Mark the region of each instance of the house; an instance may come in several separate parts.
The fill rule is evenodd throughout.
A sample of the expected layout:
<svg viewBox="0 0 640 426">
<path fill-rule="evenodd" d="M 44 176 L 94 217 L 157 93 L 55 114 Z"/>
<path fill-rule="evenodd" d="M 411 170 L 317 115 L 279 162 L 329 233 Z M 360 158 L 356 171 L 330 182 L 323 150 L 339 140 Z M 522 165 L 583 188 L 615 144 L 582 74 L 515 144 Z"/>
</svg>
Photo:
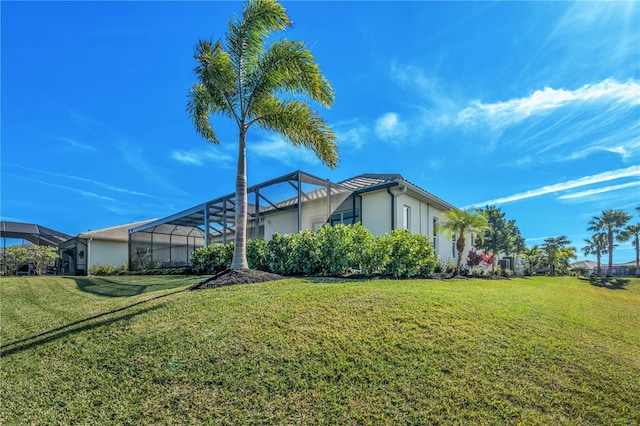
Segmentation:
<svg viewBox="0 0 640 426">
<path fill-rule="evenodd" d="M 60 243 L 58 247 L 61 264 L 61 273 L 69 275 L 87 275 L 93 265 L 103 266 L 107 265 L 120 266 L 128 262 L 128 233 L 129 229 L 149 223 L 152 219 L 95 230 L 89 230 Z"/>
<path fill-rule="evenodd" d="M 247 237 L 269 240 L 276 233 L 282 234 L 299 232 L 305 229 L 316 230 L 326 224 L 351 224 L 359 222 L 374 235 L 382 235 L 396 229 L 407 229 L 413 233 L 428 236 L 436 252 L 442 260 L 455 262 L 457 255 L 454 242 L 436 231 L 444 213 L 456 207 L 408 181 L 401 174 L 364 174 L 336 183 L 316 177 L 301 171 L 297 171 L 248 188 L 248 212 Z M 134 227 L 129 231 L 129 266 L 131 270 L 188 265 L 191 252 L 200 247 L 213 243 L 226 243 L 233 240 L 235 229 L 235 194 L 231 193 L 167 217 Z"/>
</svg>

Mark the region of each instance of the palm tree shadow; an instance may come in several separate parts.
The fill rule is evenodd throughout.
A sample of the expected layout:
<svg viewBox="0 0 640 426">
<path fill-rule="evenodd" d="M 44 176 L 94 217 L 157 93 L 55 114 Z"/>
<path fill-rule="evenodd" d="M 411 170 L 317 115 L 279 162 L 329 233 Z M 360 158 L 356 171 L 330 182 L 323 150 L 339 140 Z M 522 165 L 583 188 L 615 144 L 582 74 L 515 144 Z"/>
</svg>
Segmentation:
<svg viewBox="0 0 640 426">
<path fill-rule="evenodd" d="M 181 281 L 176 284 L 170 279 L 164 279 L 156 284 L 149 284 L 141 285 L 133 283 L 127 283 L 110 279 L 105 277 L 69 277 L 76 282 L 77 288 L 81 291 L 104 297 L 127 297 L 139 295 L 145 293 L 174 288 L 185 284 Z"/>
<path fill-rule="evenodd" d="M 51 329 L 41 333 L 8 343 L 4 344 L 0 346 L 0 355 L 5 356 L 21 352 L 46 343 L 55 340 L 84 331 L 130 319 L 138 315 L 152 311 L 164 305 L 163 303 L 147 307 L 126 313 L 126 311 L 149 302 L 176 294 L 185 291 L 184 289 L 178 291 L 157 296 L 134 303 L 121 308 L 106 312 Z"/>
<path fill-rule="evenodd" d="M 602 277 L 592 276 L 588 278 L 590 284 L 597 287 L 604 288 L 612 290 L 624 290 L 626 285 L 630 282 L 628 279 L 617 277 Z M 583 280 L 587 280 L 587 278 L 580 278 Z"/>
</svg>

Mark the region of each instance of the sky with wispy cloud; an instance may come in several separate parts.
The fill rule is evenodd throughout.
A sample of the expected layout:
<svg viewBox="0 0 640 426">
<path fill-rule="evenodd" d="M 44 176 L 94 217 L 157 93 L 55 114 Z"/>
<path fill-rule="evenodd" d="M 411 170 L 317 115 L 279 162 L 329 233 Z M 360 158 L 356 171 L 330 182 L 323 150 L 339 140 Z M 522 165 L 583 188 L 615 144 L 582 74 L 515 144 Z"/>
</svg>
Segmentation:
<svg viewBox="0 0 640 426">
<path fill-rule="evenodd" d="M 400 173 L 408 180 L 459 207 L 498 205 L 518 224 L 529 245 L 541 243 L 548 236 L 567 235 L 580 252 L 590 218 L 606 209 L 633 210 L 640 202 L 640 2 L 361 2 L 284 2 L 295 25 L 285 36 L 305 41 L 335 90 L 336 102 L 331 109 L 318 108 L 338 137 L 341 164 L 334 170 L 327 169 L 307 150 L 291 146 L 279 136 L 257 130 L 249 132 L 248 184 L 255 184 L 298 169 L 336 182 L 361 173 Z M 222 37 L 233 14 L 242 12 L 240 2 L 2 2 L 1 141 L 1 214 L 3 219 L 38 223 L 70 234 L 170 214 L 233 191 L 237 152 L 237 129 L 225 116 L 211 120 L 222 143 L 212 146 L 196 134 L 186 112 L 186 95 L 194 79 L 193 47 L 199 39 Z M 616 248 L 614 260 L 625 263 L 635 257 L 628 242 Z"/>
</svg>

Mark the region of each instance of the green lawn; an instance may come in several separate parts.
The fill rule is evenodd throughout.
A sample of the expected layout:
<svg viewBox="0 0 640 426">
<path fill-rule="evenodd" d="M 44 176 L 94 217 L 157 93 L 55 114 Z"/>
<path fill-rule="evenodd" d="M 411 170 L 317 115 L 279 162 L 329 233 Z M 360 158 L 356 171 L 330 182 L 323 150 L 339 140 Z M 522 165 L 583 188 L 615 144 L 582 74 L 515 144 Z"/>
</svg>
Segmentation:
<svg viewBox="0 0 640 426">
<path fill-rule="evenodd" d="M 352 424 L 640 424 L 640 279 L 595 282 L 573 278 L 541 278 L 501 280 L 391 280 L 356 281 L 296 279 L 191 292 L 182 290 L 199 278 L 130 276 L 101 278 L 19 277 L 0 280 L 1 318 L 0 424 Z"/>
</svg>

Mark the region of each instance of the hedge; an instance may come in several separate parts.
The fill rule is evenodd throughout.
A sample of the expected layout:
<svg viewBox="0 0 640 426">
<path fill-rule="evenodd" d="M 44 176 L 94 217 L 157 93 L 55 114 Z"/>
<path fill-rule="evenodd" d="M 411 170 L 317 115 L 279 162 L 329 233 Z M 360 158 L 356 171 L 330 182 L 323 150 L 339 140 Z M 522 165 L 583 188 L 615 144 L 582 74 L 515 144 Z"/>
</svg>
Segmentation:
<svg viewBox="0 0 640 426">
<path fill-rule="evenodd" d="M 427 236 L 413 235 L 407 230 L 396 230 L 382 236 L 375 237 L 360 224 L 350 225 L 339 224 L 334 226 L 324 225 L 317 233 L 306 230 L 296 234 L 274 234 L 269 242 L 257 239 L 247 241 L 247 258 L 250 268 L 271 272 L 287 276 L 295 275 L 318 276 L 343 276 L 349 274 L 360 274 L 368 276 L 380 275 L 398 277 L 429 276 L 436 266 L 437 258 Z M 214 244 L 195 250 L 191 256 L 192 271 L 197 274 L 215 274 L 230 267 L 233 251 L 233 243 L 224 245 Z"/>
</svg>

